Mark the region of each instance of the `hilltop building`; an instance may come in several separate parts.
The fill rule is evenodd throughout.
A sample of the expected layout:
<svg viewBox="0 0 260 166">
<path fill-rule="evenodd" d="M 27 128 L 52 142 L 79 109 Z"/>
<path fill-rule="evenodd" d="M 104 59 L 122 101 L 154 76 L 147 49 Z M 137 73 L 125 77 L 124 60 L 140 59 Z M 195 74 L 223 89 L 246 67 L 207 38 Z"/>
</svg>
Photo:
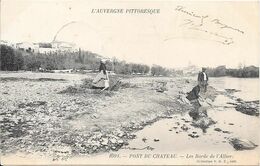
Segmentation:
<svg viewBox="0 0 260 166">
<path fill-rule="evenodd" d="M 45 42 L 47 43 L 42 42 L 38 43 L 27 42 L 13 43 L 3 40 L 1 40 L 1 44 L 3 44 L 11 47 L 16 49 L 23 50 L 27 52 L 41 53 L 44 54 L 52 53 L 57 52 L 77 52 L 78 50 L 78 49 L 74 43 L 60 41 L 50 42 L 52 43 Z"/>
<path fill-rule="evenodd" d="M 9 46 L 15 48 L 16 46 L 16 44 L 15 43 L 11 43 L 11 42 L 5 40 L 1 40 L 0 42 L 1 44 Z"/>
<path fill-rule="evenodd" d="M 22 43 L 16 43 L 15 49 L 16 48 L 20 50 L 23 50 L 27 52 L 38 52 L 39 48 L 39 45 L 36 43 L 24 42 L 20 42 Z"/>
<path fill-rule="evenodd" d="M 188 64 L 190 65 L 188 66 L 183 68 L 183 74 L 186 75 L 197 75 L 201 69 L 201 68 L 195 65 Z"/>
<path fill-rule="evenodd" d="M 78 49 L 74 43 L 60 41 L 56 41 L 51 43 L 53 49 L 55 49 L 60 52 L 77 52 L 78 50 Z"/>
</svg>

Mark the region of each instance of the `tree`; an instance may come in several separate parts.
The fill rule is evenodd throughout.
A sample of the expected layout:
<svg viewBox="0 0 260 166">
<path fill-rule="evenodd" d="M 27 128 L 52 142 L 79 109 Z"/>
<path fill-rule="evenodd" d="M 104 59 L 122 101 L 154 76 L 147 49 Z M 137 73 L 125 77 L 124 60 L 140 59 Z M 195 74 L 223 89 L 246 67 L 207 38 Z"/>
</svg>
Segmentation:
<svg viewBox="0 0 260 166">
<path fill-rule="evenodd" d="M 24 59 L 21 52 L 19 51 L 15 51 L 15 54 L 14 63 L 16 67 L 15 71 L 16 69 L 17 71 L 23 69 L 24 67 Z"/>
<path fill-rule="evenodd" d="M 15 57 L 14 50 L 10 47 L 5 45 L 1 45 L 1 70 L 6 70 L 4 71 L 9 70 L 15 70 L 14 61 Z"/>
</svg>

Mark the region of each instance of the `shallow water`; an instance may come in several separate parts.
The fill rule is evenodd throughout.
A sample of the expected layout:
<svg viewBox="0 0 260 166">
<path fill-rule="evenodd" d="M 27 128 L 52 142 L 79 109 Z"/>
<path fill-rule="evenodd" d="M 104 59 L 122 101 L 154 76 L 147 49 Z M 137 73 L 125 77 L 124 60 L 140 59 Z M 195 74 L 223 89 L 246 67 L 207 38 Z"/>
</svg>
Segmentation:
<svg viewBox="0 0 260 166">
<path fill-rule="evenodd" d="M 229 143 L 228 139 L 230 138 L 237 137 L 249 140 L 259 145 L 259 130 L 260 124 L 259 117 L 251 116 L 240 113 L 233 108 L 224 108 L 224 106 L 231 107 L 226 103 L 233 100 L 223 95 L 218 95 L 213 104 L 213 106 L 208 108 L 208 116 L 218 123 L 209 127 L 205 134 L 201 130 L 190 125 L 190 122 L 185 123 L 184 120 L 191 121 L 191 119 L 188 114 L 182 115 L 174 115 L 172 119 L 167 119 L 161 120 L 151 125 L 136 133 L 137 137 L 135 140 L 131 141 L 128 147 L 140 147 L 138 148 L 149 146 L 155 149 L 151 153 L 167 153 L 174 152 L 179 154 L 190 153 L 216 153 L 223 152 L 246 156 L 245 154 L 252 156 L 259 154 L 259 147 L 249 151 L 236 151 Z M 223 91 L 226 89 L 236 89 L 242 91 L 234 93 L 235 96 L 247 101 L 259 99 L 259 79 L 244 79 L 224 77 L 225 78 L 211 78 L 210 84 L 218 90 Z M 197 138 L 192 138 L 187 135 L 195 131 L 200 136 Z M 184 124 L 190 128 L 186 131 L 182 131 L 180 127 Z M 130 153 L 134 150 L 121 150 L 120 153 Z M 222 131 L 215 131 L 214 128 L 220 128 Z M 160 141 L 154 141 L 154 139 L 158 139 Z M 143 138 L 147 139 L 144 143 Z M 175 123 L 181 123 L 178 125 Z"/>
<path fill-rule="evenodd" d="M 260 86 L 259 79 L 257 78 L 248 78 L 244 79 L 240 78 L 224 77 L 220 77 L 218 78 L 210 78 L 209 84 L 210 84 L 218 90 L 220 91 L 224 91 L 226 89 L 233 89 L 240 90 L 240 92 L 236 92 L 234 95 L 237 97 L 241 98 L 246 101 L 255 100 L 259 100 L 260 93 L 259 91 Z"/>
</svg>

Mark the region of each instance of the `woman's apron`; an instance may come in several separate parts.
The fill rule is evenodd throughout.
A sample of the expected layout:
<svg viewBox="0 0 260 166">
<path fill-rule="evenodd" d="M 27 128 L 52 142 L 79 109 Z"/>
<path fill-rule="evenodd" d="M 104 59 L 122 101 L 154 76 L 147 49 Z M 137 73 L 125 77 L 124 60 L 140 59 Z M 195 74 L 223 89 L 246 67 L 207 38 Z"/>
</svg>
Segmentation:
<svg viewBox="0 0 260 166">
<path fill-rule="evenodd" d="M 103 71 L 102 69 L 99 73 L 94 79 L 92 83 L 93 86 L 98 88 L 102 88 L 105 87 L 105 82 L 106 76 L 103 72 Z"/>
</svg>

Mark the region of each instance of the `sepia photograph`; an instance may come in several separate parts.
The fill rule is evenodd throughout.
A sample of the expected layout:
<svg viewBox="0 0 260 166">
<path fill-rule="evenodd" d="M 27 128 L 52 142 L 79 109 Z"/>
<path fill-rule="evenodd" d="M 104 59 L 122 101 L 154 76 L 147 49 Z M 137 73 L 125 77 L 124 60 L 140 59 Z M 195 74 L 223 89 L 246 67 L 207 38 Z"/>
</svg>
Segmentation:
<svg viewBox="0 0 260 166">
<path fill-rule="evenodd" d="M 105 165 L 215 165 L 260 166 L 260 140 L 259 101 L 260 93 L 259 71 L 260 49 L 260 8 L 259 1 L 209 1 L 127 0 L 0 0 L 0 153 L 0 166 L 27 165 Z"/>
</svg>

